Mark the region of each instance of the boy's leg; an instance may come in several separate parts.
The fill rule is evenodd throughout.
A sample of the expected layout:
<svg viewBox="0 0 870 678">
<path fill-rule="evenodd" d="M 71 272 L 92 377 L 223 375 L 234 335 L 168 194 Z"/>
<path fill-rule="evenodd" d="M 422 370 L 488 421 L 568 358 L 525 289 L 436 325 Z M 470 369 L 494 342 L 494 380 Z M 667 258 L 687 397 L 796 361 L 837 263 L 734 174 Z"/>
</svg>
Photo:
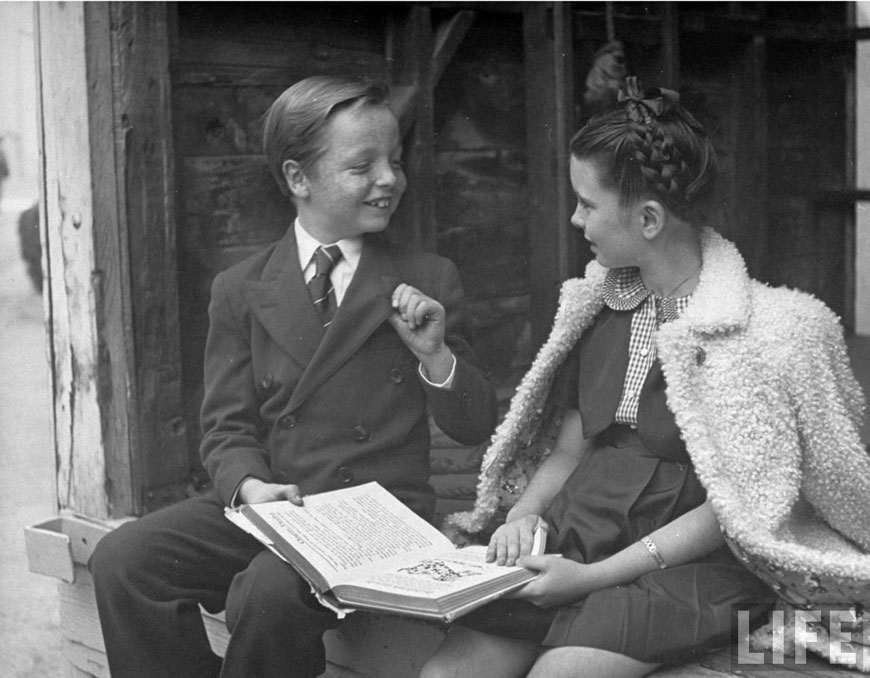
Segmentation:
<svg viewBox="0 0 870 678">
<path fill-rule="evenodd" d="M 227 591 L 235 574 L 245 568 L 254 556 L 264 549 L 259 543 L 225 518 L 221 501 L 212 494 L 189 499 L 123 525 L 107 535 L 99 542 L 88 564 L 94 579 L 97 603 L 111 674 L 115 678 L 216 678 L 221 662 L 210 650 L 198 605 L 215 612 L 224 608 Z"/>
<path fill-rule="evenodd" d="M 537 643 L 492 635 L 460 626 L 452 628 L 440 647 L 424 666 L 420 673 L 421 678 L 456 678 L 470 676 L 477 678 L 523 678 L 534 663 L 540 648 Z"/>
<path fill-rule="evenodd" d="M 293 568 L 266 549 L 256 556 L 245 570 L 239 573 L 233 581 L 227 597 L 226 619 L 231 635 L 220 678 L 314 678 L 325 670 L 325 652 L 322 637 L 325 630 L 338 626 L 338 620 L 335 614 L 318 603 L 308 584 Z"/>
</svg>

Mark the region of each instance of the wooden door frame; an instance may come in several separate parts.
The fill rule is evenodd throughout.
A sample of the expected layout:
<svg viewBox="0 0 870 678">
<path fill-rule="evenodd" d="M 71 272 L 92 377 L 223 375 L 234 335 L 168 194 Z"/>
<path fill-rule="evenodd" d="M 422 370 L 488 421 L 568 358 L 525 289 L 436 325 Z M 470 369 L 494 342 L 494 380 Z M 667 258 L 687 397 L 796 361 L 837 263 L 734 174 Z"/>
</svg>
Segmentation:
<svg viewBox="0 0 870 678">
<path fill-rule="evenodd" d="M 185 432 L 181 409 L 173 160 L 166 3 L 74 3 L 35 3 L 42 186 L 40 208 L 46 272 L 45 304 L 53 398 L 53 438 L 58 463 L 58 507 L 101 519 L 142 513 L 162 499 L 155 494 L 165 487 L 180 498 L 177 478 L 186 476 Z"/>
</svg>

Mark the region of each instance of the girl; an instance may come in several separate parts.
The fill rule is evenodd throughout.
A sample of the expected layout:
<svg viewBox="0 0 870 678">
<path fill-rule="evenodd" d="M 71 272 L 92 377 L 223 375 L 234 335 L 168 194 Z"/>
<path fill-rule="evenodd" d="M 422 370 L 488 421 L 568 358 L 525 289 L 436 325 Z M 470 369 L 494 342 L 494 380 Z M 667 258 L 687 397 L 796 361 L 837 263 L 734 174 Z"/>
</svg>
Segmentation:
<svg viewBox="0 0 870 678">
<path fill-rule="evenodd" d="M 499 600 L 462 618 L 421 672 L 424 678 L 472 675 L 482 677 L 643 676 L 663 663 L 680 662 L 728 641 L 734 611 L 744 611 L 750 623 L 766 612 L 775 596 L 733 553 L 724 536 L 744 558 L 803 567 L 846 580 L 851 575 L 870 582 L 870 560 L 855 544 L 870 550 L 870 464 L 857 436 L 863 402 L 860 390 L 849 370 L 836 317 L 820 302 L 800 292 L 770 289 L 749 278 L 737 249 L 704 224 L 716 181 L 716 159 L 709 137 L 669 89 L 644 92 L 629 78 L 620 109 L 594 118 L 571 140 L 570 177 L 578 204 L 571 220 L 589 242 L 595 257 L 583 279 L 566 281 L 552 333 L 520 387 L 485 456 L 474 511 L 452 517 L 452 525 L 470 534 L 484 530 L 502 502 L 511 508 L 490 540 L 490 559 L 540 570 L 540 577 L 509 598 Z M 544 399 L 561 407 L 561 424 L 550 452 L 539 455 L 535 445 Z M 548 551 L 557 555 L 528 556 L 533 529 L 539 524 L 548 526 Z M 824 549 L 793 542 L 808 523 L 827 539 Z M 848 565 L 834 565 L 829 547 Z"/>
</svg>

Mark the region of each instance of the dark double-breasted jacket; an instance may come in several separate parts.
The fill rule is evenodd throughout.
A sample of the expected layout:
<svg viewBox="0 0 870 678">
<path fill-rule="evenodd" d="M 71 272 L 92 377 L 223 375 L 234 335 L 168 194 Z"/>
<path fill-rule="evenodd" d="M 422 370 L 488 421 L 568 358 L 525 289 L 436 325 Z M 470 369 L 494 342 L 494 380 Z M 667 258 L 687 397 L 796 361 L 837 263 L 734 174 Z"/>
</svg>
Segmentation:
<svg viewBox="0 0 870 678">
<path fill-rule="evenodd" d="M 294 232 L 291 228 L 283 240 L 216 276 L 209 308 L 210 325 L 205 354 L 201 457 L 220 497 L 228 504 L 243 478 L 251 476 L 270 482 L 297 484 L 305 495 L 376 480 L 425 517 L 431 514 L 435 499 L 428 483 L 430 440 L 428 411 L 446 434 L 463 444 L 476 444 L 488 438 L 496 423 L 496 399 L 491 383 L 479 368 L 465 338 L 469 324 L 464 312 L 464 297 L 457 270 L 449 260 L 427 253 L 400 251 L 366 235 L 359 264 L 331 326 L 324 331 L 311 302 L 300 269 Z M 441 302 L 447 311 L 446 342 L 458 359 L 451 389 L 440 389 L 425 383 L 417 373 L 418 362 L 386 319 L 392 314 L 391 293 L 403 281 Z"/>
</svg>

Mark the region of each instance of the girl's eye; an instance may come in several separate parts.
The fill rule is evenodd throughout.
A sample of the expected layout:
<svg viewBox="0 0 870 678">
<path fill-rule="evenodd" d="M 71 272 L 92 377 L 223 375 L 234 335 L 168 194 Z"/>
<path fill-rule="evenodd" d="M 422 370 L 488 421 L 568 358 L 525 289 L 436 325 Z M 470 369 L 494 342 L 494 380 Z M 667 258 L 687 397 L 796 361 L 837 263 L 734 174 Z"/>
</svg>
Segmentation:
<svg viewBox="0 0 870 678">
<path fill-rule="evenodd" d="M 404 163 L 402 159 L 399 158 L 395 159 L 391 162 L 392 167 L 396 170 L 400 170 L 404 168 Z"/>
<path fill-rule="evenodd" d="M 369 170 L 371 166 L 369 162 L 363 162 L 365 163 L 360 163 L 351 167 L 350 169 L 352 173 L 359 174 L 364 174 Z"/>
</svg>

